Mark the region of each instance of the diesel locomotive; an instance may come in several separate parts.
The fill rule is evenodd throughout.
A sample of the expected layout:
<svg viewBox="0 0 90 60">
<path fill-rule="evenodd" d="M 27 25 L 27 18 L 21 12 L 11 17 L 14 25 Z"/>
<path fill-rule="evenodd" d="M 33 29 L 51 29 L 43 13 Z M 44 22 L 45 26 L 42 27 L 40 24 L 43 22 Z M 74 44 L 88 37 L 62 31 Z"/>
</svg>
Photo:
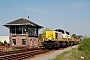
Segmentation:
<svg viewBox="0 0 90 60">
<path fill-rule="evenodd" d="M 67 31 L 65 31 L 61 29 L 55 29 L 57 30 L 50 31 L 46 31 L 46 37 L 47 38 L 43 39 L 42 45 L 46 48 L 54 48 L 58 49 L 60 47 L 71 46 L 69 45 L 78 44 L 80 41 L 80 39 L 76 39 L 76 38 L 71 36 L 71 34 Z"/>
</svg>

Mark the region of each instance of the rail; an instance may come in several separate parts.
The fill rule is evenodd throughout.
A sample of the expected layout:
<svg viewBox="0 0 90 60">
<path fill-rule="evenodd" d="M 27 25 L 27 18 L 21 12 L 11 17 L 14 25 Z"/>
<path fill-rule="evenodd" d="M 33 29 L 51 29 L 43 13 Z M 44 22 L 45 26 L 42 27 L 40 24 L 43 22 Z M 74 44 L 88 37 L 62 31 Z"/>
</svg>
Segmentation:
<svg viewBox="0 0 90 60">
<path fill-rule="evenodd" d="M 37 49 L 25 49 L 21 50 L 14 51 L 6 52 L 0 52 L 0 60 L 21 60 L 32 57 L 39 54 L 44 53 L 49 51 L 50 50 Z"/>
</svg>

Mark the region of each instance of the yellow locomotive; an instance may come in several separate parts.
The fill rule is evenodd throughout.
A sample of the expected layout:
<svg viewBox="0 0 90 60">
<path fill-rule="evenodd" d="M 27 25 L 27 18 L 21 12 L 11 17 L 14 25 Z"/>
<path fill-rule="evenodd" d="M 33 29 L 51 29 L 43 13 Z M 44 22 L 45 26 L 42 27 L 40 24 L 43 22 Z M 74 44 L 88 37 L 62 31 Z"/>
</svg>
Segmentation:
<svg viewBox="0 0 90 60">
<path fill-rule="evenodd" d="M 46 48 L 57 48 L 66 46 L 73 45 L 75 42 L 75 38 L 71 37 L 70 33 L 61 29 L 55 29 L 57 30 L 50 31 L 46 31 L 46 37 L 43 41 L 43 46 Z"/>
</svg>

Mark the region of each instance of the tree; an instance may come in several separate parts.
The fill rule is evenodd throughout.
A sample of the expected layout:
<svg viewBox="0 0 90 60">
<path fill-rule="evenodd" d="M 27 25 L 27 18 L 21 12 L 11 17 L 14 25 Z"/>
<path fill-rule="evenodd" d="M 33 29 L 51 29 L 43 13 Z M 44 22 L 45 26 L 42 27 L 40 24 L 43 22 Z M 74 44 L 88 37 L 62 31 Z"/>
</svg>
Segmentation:
<svg viewBox="0 0 90 60">
<path fill-rule="evenodd" d="M 42 31 L 42 34 L 45 34 L 47 32 L 45 31 L 50 31 L 52 29 L 48 28 L 44 28 Z"/>
<path fill-rule="evenodd" d="M 49 28 L 44 28 L 41 33 L 40 36 L 41 34 L 40 40 L 41 40 L 45 39 L 46 35 L 46 31 L 51 31 L 51 29 Z"/>
<path fill-rule="evenodd" d="M 7 44 L 6 39 L 4 42 L 4 46 L 8 45 Z"/>
<path fill-rule="evenodd" d="M 76 37 L 76 34 L 72 34 L 72 37 Z"/>
<path fill-rule="evenodd" d="M 77 35 L 82 38 L 84 37 L 81 35 Z"/>
</svg>

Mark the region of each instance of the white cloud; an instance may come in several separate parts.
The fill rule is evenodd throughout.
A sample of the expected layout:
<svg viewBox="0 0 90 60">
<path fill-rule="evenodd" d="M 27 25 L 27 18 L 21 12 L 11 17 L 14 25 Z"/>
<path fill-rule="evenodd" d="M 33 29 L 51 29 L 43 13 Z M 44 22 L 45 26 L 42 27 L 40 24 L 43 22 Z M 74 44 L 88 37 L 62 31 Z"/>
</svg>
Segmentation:
<svg viewBox="0 0 90 60">
<path fill-rule="evenodd" d="M 49 13 L 38 9 L 37 9 L 29 7 L 24 10 L 30 11 L 34 11 L 44 13 Z"/>
</svg>

